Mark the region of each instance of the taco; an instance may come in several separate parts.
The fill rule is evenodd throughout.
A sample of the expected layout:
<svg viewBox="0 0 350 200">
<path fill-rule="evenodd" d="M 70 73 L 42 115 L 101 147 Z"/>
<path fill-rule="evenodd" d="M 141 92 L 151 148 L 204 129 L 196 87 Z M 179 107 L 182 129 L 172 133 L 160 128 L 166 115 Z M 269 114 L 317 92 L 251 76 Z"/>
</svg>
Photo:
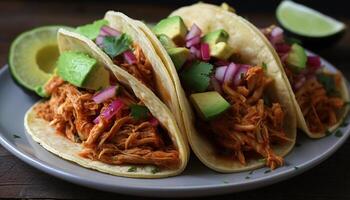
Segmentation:
<svg viewBox="0 0 350 200">
<path fill-rule="evenodd" d="M 84 167 L 119 176 L 143 178 L 159 178 L 177 175 L 185 169 L 189 155 L 189 150 L 185 139 L 179 130 L 176 120 L 166 105 L 156 97 L 152 91 L 132 76 L 120 68 L 109 64 L 109 60 L 105 59 L 101 50 L 90 45 L 84 41 L 79 34 L 66 31 L 61 29 L 58 34 L 58 43 L 60 52 L 55 75 L 46 83 L 44 90 L 50 97 L 39 102 L 29 109 L 25 117 L 25 127 L 31 137 L 49 151 L 63 158 L 76 163 Z"/>
<path fill-rule="evenodd" d="M 295 106 L 298 119 L 298 127 L 307 134 L 310 138 L 320 138 L 329 134 L 337 128 L 343 121 L 348 112 L 349 92 L 344 77 L 340 71 L 332 71 L 328 70 L 324 67 L 320 57 L 314 55 L 308 54 L 304 48 L 299 44 L 292 40 L 288 40 L 284 35 L 283 30 L 279 27 L 274 25 L 260 30 L 266 37 L 270 47 L 276 58 L 280 60 L 280 67 L 285 73 L 284 78 L 292 95 L 292 101 Z"/>
<path fill-rule="evenodd" d="M 80 26 L 75 29 L 75 32 L 79 33 L 82 37 L 81 38 L 93 48 L 98 48 L 103 52 L 101 53 L 108 65 L 115 65 L 124 70 L 134 77 L 140 82 L 153 91 L 170 109 L 174 115 L 183 134 L 185 135 L 185 131 L 183 128 L 181 111 L 175 89 L 172 83 L 170 75 L 168 74 L 164 65 L 147 37 L 140 28 L 135 25 L 132 19 L 120 12 L 108 11 L 105 15 L 104 19 L 95 21 L 91 24 Z"/>
<path fill-rule="evenodd" d="M 180 104 L 184 111 L 183 116 L 189 142 L 194 152 L 201 161 L 211 169 L 221 172 L 236 172 L 254 169 L 265 165 L 273 169 L 284 164 L 284 156 L 293 148 L 296 138 L 296 119 L 291 97 L 276 59 L 265 42 L 263 37 L 256 33 L 256 28 L 252 26 L 244 19 L 234 14 L 209 4 L 201 3 L 181 8 L 175 11 L 167 18 L 162 20 L 152 29 L 153 33 L 141 23 L 136 22 L 141 29 L 145 32 L 161 57 L 175 85 Z"/>
</svg>

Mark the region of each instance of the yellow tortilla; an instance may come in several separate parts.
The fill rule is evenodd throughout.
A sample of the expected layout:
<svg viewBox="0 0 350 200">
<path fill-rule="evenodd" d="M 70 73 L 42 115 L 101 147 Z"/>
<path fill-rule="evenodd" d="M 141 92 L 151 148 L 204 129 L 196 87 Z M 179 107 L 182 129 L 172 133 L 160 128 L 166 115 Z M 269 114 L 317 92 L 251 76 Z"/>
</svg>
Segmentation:
<svg viewBox="0 0 350 200">
<path fill-rule="evenodd" d="M 285 128 L 287 135 L 293 142 L 278 146 L 273 147 L 274 151 L 280 156 L 284 156 L 289 153 L 295 144 L 296 136 L 296 118 L 293 105 L 291 101 L 292 97 L 283 78 L 283 73 L 280 69 L 277 61 L 262 37 L 255 33 L 257 29 L 244 19 L 236 14 L 225 11 L 216 6 L 202 3 L 198 3 L 190 6 L 184 7 L 174 11 L 170 16 L 181 16 L 188 28 L 194 23 L 199 26 L 204 34 L 221 28 L 228 32 L 230 36 L 228 43 L 240 57 L 243 63 L 255 65 L 262 65 L 263 62 L 268 66 L 266 74 L 274 79 L 272 86 L 268 90 L 270 96 L 282 105 L 286 114 L 285 123 Z M 176 70 L 171 60 L 166 51 L 153 33 L 140 22 L 136 22 L 141 29 L 145 32 L 165 64 L 168 72 L 171 76 L 174 83 L 183 113 L 183 117 L 189 142 L 194 152 L 201 161 L 207 166 L 215 171 L 227 173 L 244 171 L 253 169 L 264 166 L 264 163 L 256 159 L 248 160 L 245 166 L 234 160 L 218 157 L 213 145 L 211 141 L 201 133 L 201 129 L 195 129 L 194 124 L 196 119 L 190 106 L 183 90 Z"/>
<path fill-rule="evenodd" d="M 178 175 L 184 170 L 187 164 L 189 156 L 189 150 L 186 139 L 181 133 L 174 116 L 165 104 L 149 89 L 125 71 L 118 67 L 110 63 L 109 59 L 100 49 L 93 45 L 93 42 L 82 37 L 79 34 L 66 31 L 61 29 L 58 34 L 58 41 L 60 52 L 69 51 L 75 51 L 85 53 L 93 58 L 95 58 L 100 66 L 107 66 L 113 73 L 121 84 L 129 88 L 134 92 L 135 96 L 141 100 L 150 111 L 154 117 L 158 119 L 163 128 L 167 131 L 174 145 L 179 152 L 179 156 L 181 161 L 180 166 L 174 170 L 162 170 L 157 173 L 152 173 L 152 166 L 147 166 L 137 167 L 137 172 L 127 172 L 132 165 L 125 165 L 121 166 L 115 165 L 111 165 L 81 157 L 77 154 L 83 149 L 80 144 L 74 143 L 62 136 L 56 134 L 54 128 L 51 127 L 47 121 L 37 117 L 33 107 L 26 113 L 25 120 L 25 128 L 35 141 L 39 143 L 45 148 L 51 152 L 63 158 L 76 163 L 82 166 L 114 175 L 120 176 L 140 178 L 160 178 Z"/>
</svg>

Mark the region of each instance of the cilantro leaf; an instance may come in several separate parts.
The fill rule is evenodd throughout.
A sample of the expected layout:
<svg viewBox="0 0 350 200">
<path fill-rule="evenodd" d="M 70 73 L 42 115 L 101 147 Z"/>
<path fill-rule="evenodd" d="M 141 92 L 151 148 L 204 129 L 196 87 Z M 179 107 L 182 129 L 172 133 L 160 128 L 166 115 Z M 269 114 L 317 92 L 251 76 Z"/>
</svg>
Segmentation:
<svg viewBox="0 0 350 200">
<path fill-rule="evenodd" d="M 146 119 L 149 117 L 149 111 L 147 107 L 145 106 L 135 104 L 130 106 L 131 112 L 132 117 L 137 120 L 141 120 Z"/>
<path fill-rule="evenodd" d="M 323 73 L 319 74 L 317 74 L 317 79 L 324 87 L 328 95 L 335 96 L 339 96 L 339 92 L 337 91 L 335 81 L 333 76 L 332 75 L 328 75 Z"/>
<path fill-rule="evenodd" d="M 87 24 L 82 26 L 78 26 L 74 31 L 92 40 L 96 39 L 96 38 L 99 34 L 101 27 L 105 25 L 108 25 L 108 21 L 103 19 L 95 21 L 91 24 Z"/>
<path fill-rule="evenodd" d="M 155 174 L 161 171 L 160 170 L 158 167 L 153 167 L 151 171 L 152 174 Z"/>
<path fill-rule="evenodd" d="M 265 62 L 262 62 L 262 67 L 264 71 L 266 71 L 268 66 L 267 65 Z"/>
<path fill-rule="evenodd" d="M 137 171 L 137 167 L 135 166 L 131 166 L 128 170 L 128 172 L 136 172 Z"/>
<path fill-rule="evenodd" d="M 102 48 L 104 52 L 108 54 L 111 58 L 113 58 L 118 55 L 119 55 L 129 49 L 132 49 L 130 48 L 132 41 L 131 39 L 127 34 L 123 33 L 122 35 L 117 37 L 113 36 L 108 36 L 104 37 L 103 42 Z"/>
<path fill-rule="evenodd" d="M 206 91 L 209 85 L 210 80 L 210 76 L 212 72 L 213 68 L 213 65 L 203 62 L 198 61 L 194 62 L 192 66 L 184 70 L 180 75 L 181 79 L 186 86 L 190 88 L 193 92 L 202 92 Z"/>
</svg>

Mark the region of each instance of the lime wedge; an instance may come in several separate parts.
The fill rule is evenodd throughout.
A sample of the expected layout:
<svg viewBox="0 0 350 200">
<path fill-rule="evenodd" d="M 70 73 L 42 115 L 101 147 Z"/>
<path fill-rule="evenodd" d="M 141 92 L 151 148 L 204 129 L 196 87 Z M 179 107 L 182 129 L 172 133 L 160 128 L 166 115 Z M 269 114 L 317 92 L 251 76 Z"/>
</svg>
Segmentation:
<svg viewBox="0 0 350 200">
<path fill-rule="evenodd" d="M 344 23 L 338 21 L 315 10 L 300 4 L 290 1 L 282 1 L 279 5 L 277 9 L 276 14 L 278 20 L 282 26 L 291 32 L 304 36 L 313 37 L 324 37 L 333 35 L 340 32 L 345 29 Z"/>
<path fill-rule="evenodd" d="M 42 89 L 44 85 L 50 78 L 55 68 L 55 64 L 59 54 L 56 37 L 58 29 L 64 26 L 46 26 L 44 27 L 40 27 L 23 33 L 16 38 L 11 45 L 9 59 L 9 63 L 11 72 L 15 80 L 21 85 L 30 90 L 34 91 L 41 96 L 44 96 Z"/>
</svg>

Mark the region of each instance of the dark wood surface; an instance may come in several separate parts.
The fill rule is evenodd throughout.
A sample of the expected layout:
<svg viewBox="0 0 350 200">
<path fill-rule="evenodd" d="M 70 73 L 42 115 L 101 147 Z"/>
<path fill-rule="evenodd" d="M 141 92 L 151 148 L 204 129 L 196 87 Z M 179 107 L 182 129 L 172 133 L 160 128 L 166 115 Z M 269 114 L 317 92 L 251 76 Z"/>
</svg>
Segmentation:
<svg viewBox="0 0 350 200">
<path fill-rule="evenodd" d="M 173 4 L 169 5 L 163 2 L 159 4 L 144 3 L 132 4 L 127 2 L 119 3 L 112 1 L 105 2 L 59 1 L 0 1 L 0 67 L 7 63 L 8 50 L 12 40 L 20 33 L 33 27 L 52 24 L 79 25 L 103 17 L 105 11 L 112 9 L 121 11 L 135 18 L 153 22 L 158 20 L 170 13 L 177 6 Z M 299 176 L 283 182 L 257 190 L 222 196 L 219 198 L 232 199 L 254 199 L 254 198 L 275 200 L 292 199 L 350 199 L 350 143 L 348 140 L 331 158 L 313 169 Z M 0 145 L 0 198 L 29 198 L 74 199 L 101 198 L 136 199 L 136 197 L 126 196 L 98 191 L 69 183 L 53 177 L 29 166 L 12 155 Z M 342 70 L 347 78 L 350 78 L 349 58 L 350 54 L 350 33 L 348 32 L 338 44 L 333 47 L 322 50 L 312 48 L 325 58 Z M 245 12 L 240 14 L 259 26 L 265 26 L 275 22 L 273 12 Z M 339 17 L 344 21 L 350 26 L 350 18 Z"/>
</svg>

